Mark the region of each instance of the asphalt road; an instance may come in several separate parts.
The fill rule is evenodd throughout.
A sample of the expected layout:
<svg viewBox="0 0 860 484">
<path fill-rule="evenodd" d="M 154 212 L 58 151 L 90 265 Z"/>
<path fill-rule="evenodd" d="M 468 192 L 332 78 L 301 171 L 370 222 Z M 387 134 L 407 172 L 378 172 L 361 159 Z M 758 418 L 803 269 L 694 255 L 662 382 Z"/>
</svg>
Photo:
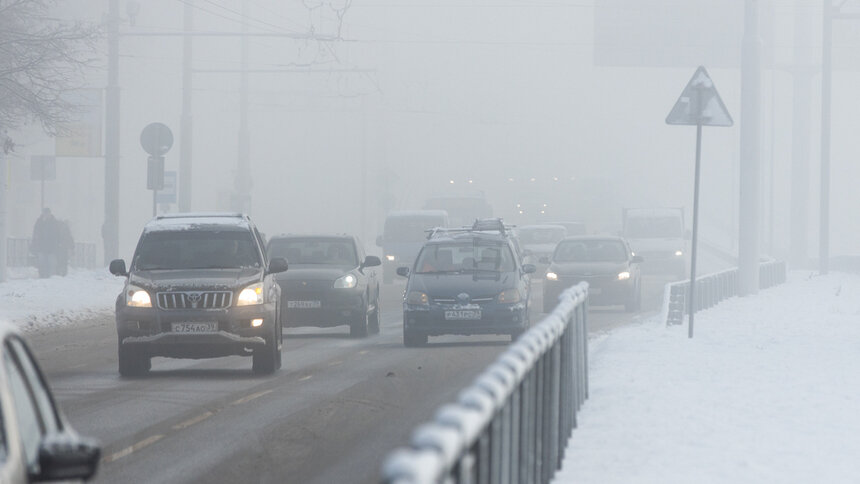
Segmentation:
<svg viewBox="0 0 860 484">
<path fill-rule="evenodd" d="M 137 379 L 119 379 L 116 367 L 116 336 L 112 313 L 73 326 L 28 336 L 70 421 L 80 433 L 101 439 L 104 457 L 96 482 L 224 482 L 376 483 L 381 461 L 388 451 L 407 442 L 413 427 L 431 417 L 436 407 L 450 400 L 509 344 L 508 337 L 432 337 L 428 348 L 405 348 L 402 344 L 400 301 L 403 285 L 395 284 L 384 289 L 382 334 L 364 339 L 349 339 L 347 327 L 327 329 L 304 328 L 289 331 L 285 339 L 283 369 L 273 376 L 257 377 L 250 372 L 250 358 L 233 357 L 208 360 L 175 360 L 155 358 L 150 376 Z M 648 279 L 644 283 L 643 314 L 628 314 L 621 308 L 593 308 L 589 315 L 589 330 L 592 335 L 626 324 L 659 309 L 665 280 Z M 534 285 L 532 307 L 541 308 L 540 284 Z"/>
</svg>

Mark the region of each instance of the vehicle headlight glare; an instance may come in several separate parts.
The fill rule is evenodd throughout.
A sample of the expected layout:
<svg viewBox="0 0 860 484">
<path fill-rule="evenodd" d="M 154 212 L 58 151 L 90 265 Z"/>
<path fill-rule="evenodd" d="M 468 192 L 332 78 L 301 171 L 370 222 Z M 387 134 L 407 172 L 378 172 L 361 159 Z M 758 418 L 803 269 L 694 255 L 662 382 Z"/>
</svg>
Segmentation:
<svg viewBox="0 0 860 484">
<path fill-rule="evenodd" d="M 511 304 L 521 302 L 522 298 L 518 289 L 514 288 L 506 290 L 499 294 L 498 299 L 499 303 L 506 303 Z"/>
<path fill-rule="evenodd" d="M 348 274 L 338 279 L 334 282 L 334 288 L 346 289 L 350 289 L 356 287 L 357 283 L 357 278 L 352 274 Z"/>
<path fill-rule="evenodd" d="M 264 303 L 263 287 L 263 283 L 257 283 L 244 288 L 239 294 L 237 302 L 237 306 L 259 305 Z"/>
<path fill-rule="evenodd" d="M 546 279 L 549 281 L 558 281 L 559 278 L 557 273 L 550 271 L 546 273 Z"/>
<path fill-rule="evenodd" d="M 388 261 L 391 262 L 395 261 L 396 257 L 393 255 L 387 255 L 385 256 Z"/>
<path fill-rule="evenodd" d="M 126 294 L 126 304 L 131 307 L 152 307 L 151 298 L 148 292 L 136 286 L 129 285 Z"/>
<path fill-rule="evenodd" d="M 618 280 L 628 280 L 631 276 L 630 272 L 626 271 L 622 272 L 620 272 L 617 277 L 618 277 Z"/>
<path fill-rule="evenodd" d="M 429 299 L 426 293 L 421 292 L 417 291 L 411 291 L 407 296 L 406 303 L 412 305 L 429 305 Z"/>
<path fill-rule="evenodd" d="M 683 252 L 681 250 L 677 250 L 675 253 L 675 256 L 683 256 Z"/>
</svg>

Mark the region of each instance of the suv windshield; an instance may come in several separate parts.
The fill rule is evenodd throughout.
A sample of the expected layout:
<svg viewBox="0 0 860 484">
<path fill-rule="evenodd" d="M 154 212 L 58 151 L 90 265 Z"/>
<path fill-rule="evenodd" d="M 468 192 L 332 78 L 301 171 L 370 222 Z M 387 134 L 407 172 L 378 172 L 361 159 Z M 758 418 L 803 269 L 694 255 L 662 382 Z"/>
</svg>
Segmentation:
<svg viewBox="0 0 860 484">
<path fill-rule="evenodd" d="M 560 243 L 553 257 L 553 262 L 622 262 L 627 260 L 627 255 L 625 247 L 622 242 L 615 240 L 578 240 L 576 241 L 567 241 Z"/>
<path fill-rule="evenodd" d="M 519 230 L 518 235 L 521 243 L 527 246 L 532 245 L 551 244 L 555 244 L 562 240 L 566 234 L 564 227 L 552 228 L 523 228 Z"/>
<path fill-rule="evenodd" d="M 137 250 L 134 261 L 135 270 L 158 270 L 261 267 L 260 257 L 255 247 L 253 235 L 248 231 L 183 230 L 150 232 L 144 235 Z"/>
<path fill-rule="evenodd" d="M 356 251 L 352 241 L 343 239 L 317 238 L 302 238 L 300 239 L 273 239 L 269 245 L 268 252 L 270 258 L 279 257 L 285 258 L 291 264 L 312 264 L 358 266 Z"/>
<path fill-rule="evenodd" d="M 633 217 L 626 219 L 625 236 L 632 238 L 678 238 L 682 237 L 682 227 L 680 217 Z"/>
<path fill-rule="evenodd" d="M 427 237 L 425 231 L 439 226 L 444 225 L 444 220 L 436 217 L 418 216 L 420 217 L 391 217 L 386 221 L 384 229 L 384 240 L 388 242 L 423 242 Z"/>
<path fill-rule="evenodd" d="M 451 242 L 426 245 L 422 251 L 416 265 L 416 273 L 426 274 L 435 273 L 456 273 L 481 271 L 498 272 L 511 272 L 515 270 L 514 259 L 509 247 L 503 243 L 493 243 Z"/>
</svg>

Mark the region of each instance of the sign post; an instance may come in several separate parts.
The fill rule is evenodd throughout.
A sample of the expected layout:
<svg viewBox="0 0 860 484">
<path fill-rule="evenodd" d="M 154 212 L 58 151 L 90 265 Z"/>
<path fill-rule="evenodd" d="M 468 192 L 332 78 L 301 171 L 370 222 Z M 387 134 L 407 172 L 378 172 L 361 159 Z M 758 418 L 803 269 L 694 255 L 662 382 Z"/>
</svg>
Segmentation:
<svg viewBox="0 0 860 484">
<path fill-rule="evenodd" d="M 151 123 L 145 127 L 141 133 L 140 138 L 141 145 L 145 151 L 149 154 L 147 169 L 147 188 L 153 190 L 153 217 L 157 216 L 157 209 L 158 191 L 164 188 L 164 155 L 171 149 L 174 140 L 172 132 L 167 126 L 161 123 Z"/>
<path fill-rule="evenodd" d="M 688 337 L 692 339 L 694 332 L 695 294 L 698 228 L 698 216 L 700 177 L 702 130 L 703 126 L 729 127 L 733 125 L 733 121 L 717 91 L 713 82 L 704 67 L 700 66 L 696 71 L 665 120 L 668 125 L 696 125 L 697 131 L 695 165 L 693 221 L 691 258 L 691 271 L 687 304 L 689 316 Z"/>
</svg>

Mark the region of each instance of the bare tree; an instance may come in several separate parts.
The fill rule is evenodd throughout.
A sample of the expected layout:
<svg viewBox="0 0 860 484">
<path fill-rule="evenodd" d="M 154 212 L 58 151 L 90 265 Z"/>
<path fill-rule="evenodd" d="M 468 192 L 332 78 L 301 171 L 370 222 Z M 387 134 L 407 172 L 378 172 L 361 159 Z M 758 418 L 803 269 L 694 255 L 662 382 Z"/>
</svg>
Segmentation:
<svg viewBox="0 0 860 484">
<path fill-rule="evenodd" d="M 32 123 L 39 123 L 47 134 L 54 135 L 62 131 L 64 123 L 70 120 L 76 109 L 63 95 L 76 87 L 83 78 L 84 71 L 92 64 L 95 52 L 94 43 L 100 36 L 99 26 L 77 22 L 65 22 L 49 14 L 56 0 L 0 0 L 0 150 L 8 153 L 14 146 L 7 132 Z"/>
</svg>

